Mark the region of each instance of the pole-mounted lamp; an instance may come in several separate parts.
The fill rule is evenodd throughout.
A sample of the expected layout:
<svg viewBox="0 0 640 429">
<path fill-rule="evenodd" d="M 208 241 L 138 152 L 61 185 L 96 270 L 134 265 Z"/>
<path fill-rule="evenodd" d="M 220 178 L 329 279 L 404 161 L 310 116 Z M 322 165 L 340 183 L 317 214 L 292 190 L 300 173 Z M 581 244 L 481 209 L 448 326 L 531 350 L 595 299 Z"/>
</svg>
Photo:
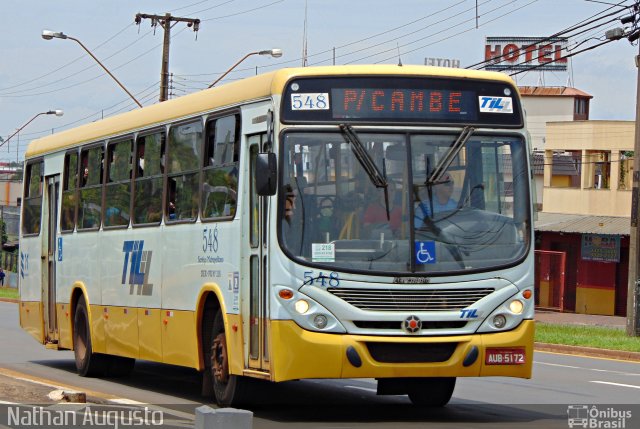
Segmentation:
<svg viewBox="0 0 640 429">
<path fill-rule="evenodd" d="M 247 54 L 237 62 L 217 79 L 207 87 L 210 88 L 220 81 L 227 75 L 236 67 L 246 59 L 250 56 L 255 55 L 260 55 L 264 56 L 268 55 L 277 58 L 281 57 L 283 53 L 281 49 L 276 48 L 272 49 L 252 52 Z"/>
<path fill-rule="evenodd" d="M 19 128 L 5 140 L 4 141 L 0 143 L 0 146 L 4 145 L 4 144 L 9 142 L 10 139 L 16 135 L 23 129 L 39 116 L 44 115 L 55 115 L 59 117 L 64 115 L 62 114 L 64 114 L 63 110 L 50 110 L 48 111 L 39 113 L 34 116 L 27 122 Z"/>
<path fill-rule="evenodd" d="M 98 63 L 105 71 L 134 101 L 139 107 L 143 107 L 141 103 L 132 95 L 118 79 L 108 70 L 88 48 L 77 39 L 73 37 L 66 35 L 62 32 L 57 32 L 49 30 L 42 30 L 42 38 L 46 40 L 50 40 L 54 38 L 64 39 L 68 39 L 72 40 L 76 42 Z"/>
</svg>

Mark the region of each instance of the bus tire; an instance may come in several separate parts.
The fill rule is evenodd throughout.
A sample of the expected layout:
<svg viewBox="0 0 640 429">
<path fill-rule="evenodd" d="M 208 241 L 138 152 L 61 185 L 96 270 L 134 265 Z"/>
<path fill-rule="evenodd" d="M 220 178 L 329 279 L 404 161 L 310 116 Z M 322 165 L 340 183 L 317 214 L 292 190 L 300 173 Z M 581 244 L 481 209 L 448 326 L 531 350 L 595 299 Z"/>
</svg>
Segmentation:
<svg viewBox="0 0 640 429">
<path fill-rule="evenodd" d="M 456 377 L 435 377 L 431 378 L 425 378 L 417 379 L 417 383 L 412 383 L 408 393 L 409 398 L 414 405 L 424 407 L 444 407 L 450 401 L 455 387 L 456 381 Z"/>
<path fill-rule="evenodd" d="M 106 359 L 104 355 L 93 353 L 92 348 L 89 321 L 86 305 L 84 298 L 81 296 L 76 306 L 74 316 L 74 328 L 73 339 L 74 353 L 77 372 L 80 376 L 89 377 L 104 375 L 106 364 Z"/>
<path fill-rule="evenodd" d="M 236 406 L 247 403 L 247 396 L 248 390 L 247 386 L 248 380 L 241 376 L 233 375 L 229 374 L 229 362 L 227 350 L 227 344 L 222 313 L 219 309 L 216 314 L 213 325 L 211 342 L 210 347 L 210 367 L 213 384 L 213 390 L 216 403 L 220 406 Z"/>
</svg>

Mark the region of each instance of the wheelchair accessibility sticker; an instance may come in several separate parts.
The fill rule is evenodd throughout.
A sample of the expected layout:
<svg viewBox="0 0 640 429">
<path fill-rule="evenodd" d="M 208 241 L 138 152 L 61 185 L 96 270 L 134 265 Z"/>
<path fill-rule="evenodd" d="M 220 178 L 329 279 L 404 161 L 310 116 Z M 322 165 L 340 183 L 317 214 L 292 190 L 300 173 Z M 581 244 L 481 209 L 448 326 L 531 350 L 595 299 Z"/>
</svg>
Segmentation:
<svg viewBox="0 0 640 429">
<path fill-rule="evenodd" d="M 416 264 L 431 264 L 436 263 L 436 254 L 435 241 L 415 241 L 415 248 Z"/>
</svg>

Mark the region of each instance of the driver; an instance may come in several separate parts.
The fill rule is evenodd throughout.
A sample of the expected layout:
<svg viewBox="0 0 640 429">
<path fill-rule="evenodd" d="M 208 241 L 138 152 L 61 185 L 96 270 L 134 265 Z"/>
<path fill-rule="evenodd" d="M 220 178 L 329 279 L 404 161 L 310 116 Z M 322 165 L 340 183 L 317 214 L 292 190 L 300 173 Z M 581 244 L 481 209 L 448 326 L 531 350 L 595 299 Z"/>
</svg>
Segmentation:
<svg viewBox="0 0 640 429">
<path fill-rule="evenodd" d="M 433 197 L 432 201 L 421 201 L 415 211 L 415 226 L 418 227 L 422 226 L 423 219 L 426 217 L 432 217 L 432 207 L 433 209 L 433 214 L 449 211 L 456 209 L 457 203 L 452 199 L 452 195 L 454 186 L 454 181 L 452 177 L 449 173 L 445 173 L 437 184 L 433 185 Z"/>
</svg>

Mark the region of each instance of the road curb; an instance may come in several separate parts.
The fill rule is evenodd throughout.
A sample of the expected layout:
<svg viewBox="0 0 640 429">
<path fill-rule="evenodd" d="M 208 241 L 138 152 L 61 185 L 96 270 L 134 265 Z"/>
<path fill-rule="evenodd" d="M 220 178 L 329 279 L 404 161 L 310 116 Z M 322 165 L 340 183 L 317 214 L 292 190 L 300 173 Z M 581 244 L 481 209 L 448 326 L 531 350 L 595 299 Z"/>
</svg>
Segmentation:
<svg viewBox="0 0 640 429">
<path fill-rule="evenodd" d="M 561 353 L 566 354 L 577 355 L 615 359 L 638 362 L 640 362 L 640 352 L 635 352 L 597 348 L 557 344 L 544 343 L 534 342 L 534 351 Z"/>
<path fill-rule="evenodd" d="M 0 302 L 18 303 L 19 301 L 19 300 L 11 298 L 6 298 L 0 297 Z"/>
</svg>

